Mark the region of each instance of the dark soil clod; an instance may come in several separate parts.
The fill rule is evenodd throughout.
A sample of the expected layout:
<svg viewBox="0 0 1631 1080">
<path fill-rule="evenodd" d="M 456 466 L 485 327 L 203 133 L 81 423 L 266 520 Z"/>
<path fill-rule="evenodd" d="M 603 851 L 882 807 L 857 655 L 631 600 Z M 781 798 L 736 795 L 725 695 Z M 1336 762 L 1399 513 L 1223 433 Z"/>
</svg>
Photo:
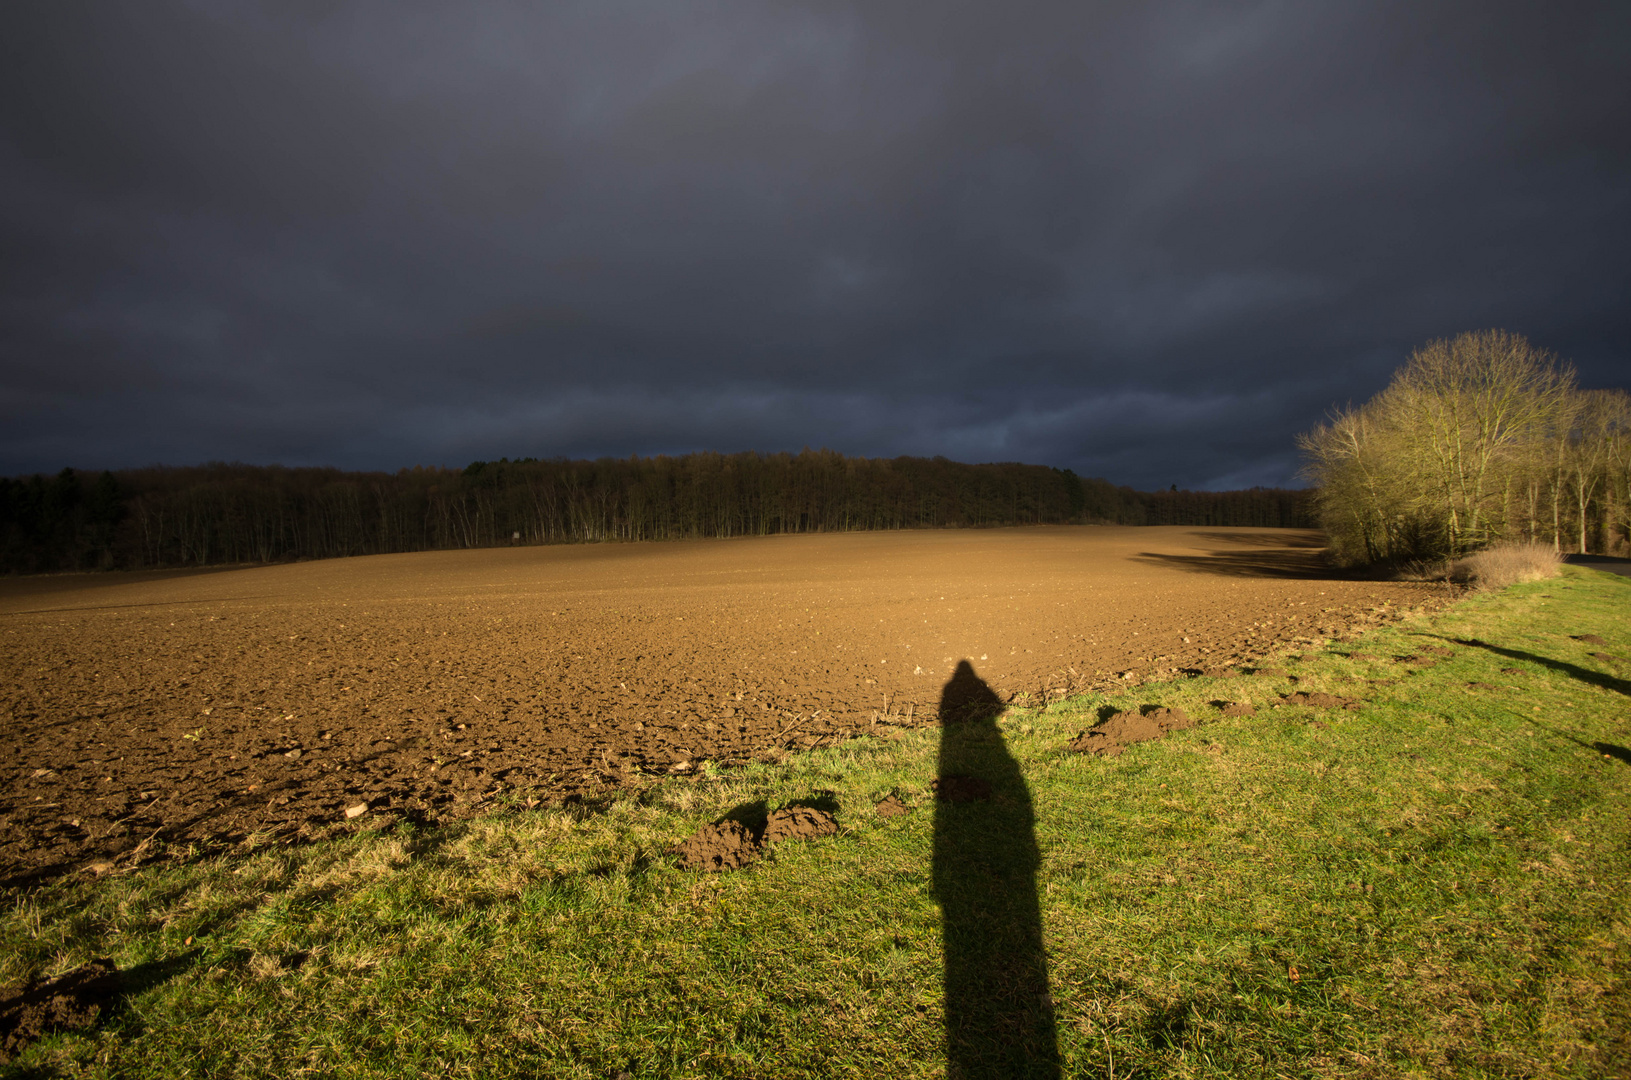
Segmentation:
<svg viewBox="0 0 1631 1080">
<path fill-rule="evenodd" d="M 759 822 L 738 820 L 744 807 L 721 821 L 701 827 L 690 837 L 671 850 L 681 869 L 717 872 L 740 869 L 751 864 L 770 846 L 778 842 L 811 839 L 835 834 L 838 830 L 837 822 L 831 813 L 813 806 L 793 805 L 773 812 Z M 759 813 L 763 813 L 763 804 L 756 804 Z"/>
<path fill-rule="evenodd" d="M 1222 716 L 1227 717 L 1251 717 L 1255 715 L 1255 709 L 1251 704 L 1226 702 L 1222 704 Z"/>
<path fill-rule="evenodd" d="M 1180 710 L 1155 707 L 1139 712 L 1117 712 L 1073 740 L 1067 748 L 1076 752 L 1108 757 L 1118 756 L 1133 744 L 1160 738 L 1172 731 L 1193 727 L 1195 722 Z"/>
<path fill-rule="evenodd" d="M 886 817 L 901 816 L 909 813 L 908 808 L 905 804 L 897 795 L 891 794 L 876 804 L 875 811 L 879 816 Z"/>
<path fill-rule="evenodd" d="M 958 804 L 987 800 L 991 797 L 992 789 L 989 781 L 978 777 L 959 775 L 948 775 L 931 782 L 938 800 L 944 802 Z"/>
<path fill-rule="evenodd" d="M 0 1063 L 8 1062 L 30 1042 L 52 1031 L 83 1029 L 95 1023 L 105 1007 L 111 1005 L 119 990 L 117 967 L 111 959 L 97 959 L 82 965 L 56 978 L 34 983 L 19 992 L 0 1000 Z"/>
<path fill-rule="evenodd" d="M 752 863 L 758 857 L 760 846 L 751 830 L 741 823 L 732 819 L 702 827 L 674 850 L 681 868 L 711 872 L 739 869 Z"/>
<path fill-rule="evenodd" d="M 792 806 L 771 813 L 764 831 L 763 844 L 768 845 L 783 841 L 811 839 L 834 834 L 839 829 L 831 813 L 808 806 Z"/>
</svg>

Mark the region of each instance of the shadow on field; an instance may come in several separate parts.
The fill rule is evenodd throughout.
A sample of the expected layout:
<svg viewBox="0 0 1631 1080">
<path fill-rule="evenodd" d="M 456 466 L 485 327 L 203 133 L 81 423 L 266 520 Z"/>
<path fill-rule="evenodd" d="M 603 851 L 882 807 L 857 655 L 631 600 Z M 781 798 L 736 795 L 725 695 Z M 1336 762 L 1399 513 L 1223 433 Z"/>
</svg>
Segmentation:
<svg viewBox="0 0 1631 1080">
<path fill-rule="evenodd" d="M 1140 561 L 1201 573 L 1228 576 L 1319 580 L 1345 576 L 1329 565 L 1323 557 L 1324 541 L 1315 535 L 1303 533 L 1220 533 L 1199 532 L 1190 534 L 1200 541 L 1230 546 L 1198 555 L 1180 555 L 1145 552 L 1133 557 Z"/>
<path fill-rule="evenodd" d="M 1039 859 L 1032 802 L 1018 762 L 1007 750 L 996 721 L 1003 703 L 965 659 L 943 689 L 939 713 L 942 725 L 934 829 L 933 878 L 943 917 L 945 1015 L 948 1077 L 1058 1077 L 1059 1065 L 1054 1014 L 1049 989 L 1036 878 Z"/>
<path fill-rule="evenodd" d="M 1523 717 L 1527 722 L 1533 726 L 1608 758 L 1614 759 L 1631 766 L 1631 750 L 1616 744 L 1600 741 L 1587 742 L 1581 738 L 1530 717 Z"/>
<path fill-rule="evenodd" d="M 1325 540 L 1318 532 L 1298 530 L 1281 530 L 1268 532 L 1198 532 L 1192 533 L 1197 539 L 1214 543 L 1261 547 L 1321 550 L 1325 547 Z"/>
<path fill-rule="evenodd" d="M 1511 659 L 1529 661 L 1569 676 L 1580 681 L 1631 697 L 1631 681 L 1569 663 L 1527 652 L 1499 647 L 1483 641 L 1455 639 L 1457 644 L 1480 648 Z"/>
<path fill-rule="evenodd" d="M 1609 573 L 1631 578 L 1631 559 L 1615 557 L 1606 555 L 1578 554 L 1563 555 L 1564 561 L 1570 564 L 1579 565 Z"/>
<path fill-rule="evenodd" d="M 1593 749 L 1607 757 L 1613 758 L 1625 764 L 1631 765 L 1631 750 L 1618 745 L 1599 741 L 1591 744 Z"/>
</svg>

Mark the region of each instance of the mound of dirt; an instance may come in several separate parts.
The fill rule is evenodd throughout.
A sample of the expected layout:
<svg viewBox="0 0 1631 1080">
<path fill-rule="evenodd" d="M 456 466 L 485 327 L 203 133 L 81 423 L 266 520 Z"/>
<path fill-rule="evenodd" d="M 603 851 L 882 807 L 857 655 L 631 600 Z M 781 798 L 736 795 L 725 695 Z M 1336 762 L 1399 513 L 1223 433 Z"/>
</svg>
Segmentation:
<svg viewBox="0 0 1631 1080">
<path fill-rule="evenodd" d="M 1616 656 L 1602 652 L 1595 652 L 1588 654 L 1602 663 L 1614 663 L 1618 662 L 1620 658 Z"/>
<path fill-rule="evenodd" d="M 1455 654 L 1454 650 L 1440 646 L 1423 646 L 1420 651 L 1423 653 L 1430 654 L 1445 658 L 1453 657 Z"/>
<path fill-rule="evenodd" d="M 30 1042 L 51 1031 L 80 1029 L 94 1025 L 104 1007 L 111 1005 L 119 990 L 117 967 L 111 959 L 97 959 L 80 966 L 56 978 L 31 984 L 20 992 L 0 1000 L 0 1063 L 9 1062 Z"/>
<path fill-rule="evenodd" d="M 1234 668 L 1228 667 L 1210 667 L 1203 669 L 1202 673 L 1205 677 L 1212 678 L 1226 678 L 1235 677 L 1239 674 Z"/>
<path fill-rule="evenodd" d="M 902 816 L 909 812 L 908 808 L 902 800 L 895 794 L 891 794 L 876 804 L 875 811 L 879 816 L 885 817 Z"/>
<path fill-rule="evenodd" d="M 726 820 L 713 824 L 704 826 L 674 849 L 681 868 L 712 872 L 739 869 L 752 863 L 759 856 L 760 846 L 752 831 L 738 821 Z"/>
<path fill-rule="evenodd" d="M 1251 674 L 1281 678 L 1287 677 L 1288 673 L 1285 669 L 1274 667 L 1260 667 L 1252 670 Z"/>
<path fill-rule="evenodd" d="M 1515 675 L 1521 675 L 1525 673 L 1522 668 L 1510 667 L 1505 667 L 1500 670 L 1502 674 Z"/>
<path fill-rule="evenodd" d="M 811 839 L 834 834 L 838 829 L 837 823 L 831 814 L 813 807 L 793 806 L 775 811 L 769 816 L 763 836 L 763 845 L 768 845 L 784 841 Z"/>
<path fill-rule="evenodd" d="M 1435 666 L 1438 662 L 1436 658 L 1420 654 L 1397 657 L 1399 663 L 1418 668 L 1425 669 Z"/>
<path fill-rule="evenodd" d="M 715 872 L 740 869 L 751 864 L 770 846 L 779 842 L 812 839 L 835 834 L 838 830 L 837 822 L 830 813 L 810 806 L 794 805 L 771 812 L 760 831 L 731 817 L 700 828 L 691 836 L 670 850 L 681 869 Z"/>
<path fill-rule="evenodd" d="M 1251 717 L 1255 715 L 1255 710 L 1253 706 L 1244 703 L 1222 702 L 1221 707 L 1223 717 Z"/>
<path fill-rule="evenodd" d="M 1353 711 L 1361 708 L 1361 702 L 1351 699 L 1318 692 L 1296 692 L 1289 695 L 1283 695 L 1281 700 L 1285 705 L 1302 706 L 1321 709 L 1343 709 Z"/>
<path fill-rule="evenodd" d="M 990 783 L 982 778 L 962 775 L 949 775 L 931 782 L 938 800 L 944 802 L 958 804 L 987 800 L 991 797 L 992 789 Z"/>
<path fill-rule="evenodd" d="M 1109 757 L 1118 756 L 1133 744 L 1160 738 L 1172 731 L 1193 727 L 1195 722 L 1180 710 L 1164 708 L 1149 708 L 1140 712 L 1118 712 L 1079 736 L 1068 745 L 1068 749 L 1077 752 Z"/>
<path fill-rule="evenodd" d="M 1599 636 L 1594 634 L 1573 635 L 1573 640 L 1588 644 L 1606 646 L 1609 644 L 1606 640 Z"/>
</svg>

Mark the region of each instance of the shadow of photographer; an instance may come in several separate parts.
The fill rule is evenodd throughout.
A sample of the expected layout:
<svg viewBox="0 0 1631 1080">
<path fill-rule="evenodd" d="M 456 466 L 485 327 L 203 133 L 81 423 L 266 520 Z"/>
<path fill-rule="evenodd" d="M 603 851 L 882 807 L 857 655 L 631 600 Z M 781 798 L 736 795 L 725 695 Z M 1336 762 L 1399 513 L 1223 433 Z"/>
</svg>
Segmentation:
<svg viewBox="0 0 1631 1080">
<path fill-rule="evenodd" d="M 1058 1077 L 1059 1067 L 1055 1022 L 1049 986 L 1036 877 L 1040 862 L 1032 802 L 1018 762 L 1008 751 L 995 722 L 1004 705 L 965 659 L 944 688 L 940 706 L 941 736 L 935 806 L 933 879 L 942 911 L 947 1075 L 958 1080 L 980 1077 Z"/>
</svg>

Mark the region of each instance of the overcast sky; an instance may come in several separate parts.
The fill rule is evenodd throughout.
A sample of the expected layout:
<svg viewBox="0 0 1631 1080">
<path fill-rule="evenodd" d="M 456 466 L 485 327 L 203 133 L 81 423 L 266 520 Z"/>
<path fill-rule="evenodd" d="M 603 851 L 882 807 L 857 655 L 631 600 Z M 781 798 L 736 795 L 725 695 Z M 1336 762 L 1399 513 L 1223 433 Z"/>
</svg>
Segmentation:
<svg viewBox="0 0 1631 1080">
<path fill-rule="evenodd" d="M 1589 387 L 1631 383 L 1631 4 L 1512 3 L 839 2 L 217 2 L 9 0 L 0 9 L 0 474 L 218 460 L 385 469 L 486 459 L 812 448 L 1049 464 L 1142 487 L 1216 488 L 1297 482 L 1294 437 L 1336 404 L 1369 398 L 1417 344 L 1468 329 L 1509 328 L 1575 362 Z"/>
</svg>

